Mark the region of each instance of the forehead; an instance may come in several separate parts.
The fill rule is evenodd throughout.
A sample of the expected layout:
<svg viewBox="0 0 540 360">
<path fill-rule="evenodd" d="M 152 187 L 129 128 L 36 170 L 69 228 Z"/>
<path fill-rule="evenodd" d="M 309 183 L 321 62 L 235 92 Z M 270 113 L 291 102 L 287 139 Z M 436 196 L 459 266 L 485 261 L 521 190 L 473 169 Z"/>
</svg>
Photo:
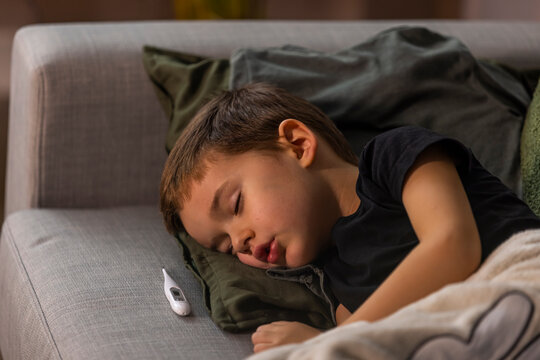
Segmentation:
<svg viewBox="0 0 540 360">
<path fill-rule="evenodd" d="M 191 176 L 184 182 L 184 189 L 180 189 L 180 193 L 184 195 L 180 212 L 183 213 L 192 206 L 207 202 L 214 194 L 221 184 L 238 174 L 238 170 L 247 166 L 254 161 L 254 156 L 246 154 L 231 155 L 214 152 L 213 153 L 205 154 Z"/>
<path fill-rule="evenodd" d="M 200 163 L 197 167 L 196 175 L 191 182 L 190 186 L 198 185 L 200 186 L 210 183 L 214 180 L 218 180 L 236 174 L 238 169 L 242 169 L 257 166 L 263 162 L 268 165 L 268 159 L 276 159 L 276 151 L 265 151 L 251 150 L 242 153 L 234 154 L 228 154 L 216 151 L 210 151 L 201 157 Z"/>
<path fill-rule="evenodd" d="M 186 184 L 190 196 L 186 197 L 186 202 L 190 202 L 194 196 L 201 195 L 207 195 L 210 191 L 212 196 L 220 185 L 229 179 L 233 178 L 237 178 L 247 174 L 249 170 L 255 167 L 260 166 L 261 162 L 268 163 L 263 159 L 269 159 L 269 154 L 257 151 L 249 151 L 238 154 L 226 154 L 215 151 L 207 153 L 201 158 L 201 162 L 193 176 Z"/>
<path fill-rule="evenodd" d="M 207 166 L 201 179 L 191 179 L 187 185 L 188 188 L 181 191 L 183 198 L 181 199 L 182 203 L 178 213 L 184 228 L 190 235 L 198 241 L 202 238 L 206 238 L 208 229 L 209 213 L 208 209 L 210 208 L 214 192 L 218 188 L 221 176 L 214 175 L 213 166 Z"/>
<path fill-rule="evenodd" d="M 229 194 L 232 188 L 240 183 L 246 173 L 243 169 L 249 169 L 251 164 L 256 163 L 257 154 L 250 155 L 246 153 L 237 155 L 214 154 L 210 156 L 205 157 L 203 166 L 204 170 L 200 178 L 191 180 L 189 186 L 189 196 L 186 197 L 179 212 L 179 215 L 186 231 L 198 241 L 209 238 L 214 231 L 213 227 L 216 220 L 211 214 L 212 206 L 216 192 L 223 194 Z"/>
<path fill-rule="evenodd" d="M 205 217 L 209 213 L 215 193 L 221 186 L 225 184 L 233 187 L 249 178 L 256 178 L 260 176 L 262 172 L 272 171 L 271 169 L 278 165 L 279 161 L 275 155 L 257 151 L 249 151 L 243 153 L 230 155 L 216 152 L 206 155 L 203 160 L 205 164 L 201 164 L 203 168 L 200 178 L 191 180 L 189 186 L 189 196 L 186 196 L 179 213 L 181 219 L 189 233 L 189 224 L 194 217 Z"/>
</svg>

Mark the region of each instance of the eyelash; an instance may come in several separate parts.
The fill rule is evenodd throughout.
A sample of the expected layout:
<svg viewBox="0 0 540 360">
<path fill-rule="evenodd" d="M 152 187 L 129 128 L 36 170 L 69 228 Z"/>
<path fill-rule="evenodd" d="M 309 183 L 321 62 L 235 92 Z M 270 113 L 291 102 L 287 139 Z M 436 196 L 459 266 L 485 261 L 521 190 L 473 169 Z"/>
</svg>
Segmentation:
<svg viewBox="0 0 540 360">
<path fill-rule="evenodd" d="M 241 201 L 242 195 L 242 194 L 243 193 L 239 192 L 236 202 L 234 211 L 234 215 L 238 215 L 240 208 Z"/>
</svg>

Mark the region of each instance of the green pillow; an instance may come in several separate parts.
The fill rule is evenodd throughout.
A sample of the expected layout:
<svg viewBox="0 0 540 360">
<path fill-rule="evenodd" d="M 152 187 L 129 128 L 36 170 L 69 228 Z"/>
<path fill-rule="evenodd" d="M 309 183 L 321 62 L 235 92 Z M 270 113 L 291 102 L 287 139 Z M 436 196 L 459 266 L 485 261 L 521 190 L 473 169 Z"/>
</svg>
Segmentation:
<svg viewBox="0 0 540 360">
<path fill-rule="evenodd" d="M 517 193 L 520 188 L 520 139 L 523 123 L 532 93 L 522 74 L 476 58 L 459 39 L 439 34 L 425 28 L 408 26 L 388 29 L 356 45 L 334 52 L 327 52 L 291 45 L 267 48 L 239 48 L 231 56 L 231 88 L 237 88 L 251 82 L 269 82 L 305 99 L 317 106 L 333 120 L 358 154 L 373 136 L 393 128 L 406 125 L 421 126 L 458 140 L 472 149 L 479 161 L 491 172 Z"/>
<path fill-rule="evenodd" d="M 177 237 L 183 248 L 184 260 L 186 265 L 201 283 L 205 305 L 215 323 L 226 331 L 236 332 L 253 330 L 259 325 L 278 320 L 299 321 L 324 329 L 334 326 L 333 304 L 326 302 L 299 282 L 271 279 L 264 270 L 250 267 L 239 262 L 236 258 L 208 250 L 201 246 L 184 234 Z M 143 64 L 153 84 L 161 104 L 170 122 L 166 140 L 166 149 L 169 153 L 181 132 L 204 103 L 215 94 L 228 88 L 230 68 L 228 59 L 214 59 L 148 46 L 143 46 Z"/>
<path fill-rule="evenodd" d="M 321 283 L 320 278 L 316 281 L 308 276 L 300 276 L 301 279 L 309 278 L 305 285 L 299 282 L 292 281 L 292 277 L 286 277 L 290 281 L 272 279 L 267 275 L 265 270 L 248 266 L 242 263 L 236 257 L 206 249 L 197 243 L 184 232 L 176 236 L 183 249 L 184 260 L 187 268 L 191 270 L 202 286 L 204 303 L 214 322 L 225 331 L 236 332 L 249 331 L 253 330 L 260 325 L 279 320 L 298 321 L 322 329 L 327 329 L 335 326 L 333 313 L 334 305 L 330 302 L 323 299 L 307 288 Z"/>
<path fill-rule="evenodd" d="M 230 67 L 228 59 L 212 59 L 203 57 L 150 46 L 143 46 L 143 63 L 146 71 L 153 83 L 160 102 L 169 120 L 169 127 L 166 138 L 166 151 L 170 152 L 181 132 L 200 108 L 207 101 L 214 95 L 222 90 L 228 89 Z"/>
<path fill-rule="evenodd" d="M 531 102 L 529 106 L 521 136 L 521 165 L 523 194 L 523 199 L 538 216 L 540 216 L 540 82 L 536 88 Z"/>
</svg>

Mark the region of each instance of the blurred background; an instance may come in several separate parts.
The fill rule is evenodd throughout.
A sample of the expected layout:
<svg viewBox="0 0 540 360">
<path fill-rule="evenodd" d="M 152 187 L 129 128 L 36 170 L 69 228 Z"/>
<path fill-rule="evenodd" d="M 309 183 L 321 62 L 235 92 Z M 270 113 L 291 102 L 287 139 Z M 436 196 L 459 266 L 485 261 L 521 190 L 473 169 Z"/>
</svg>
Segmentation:
<svg viewBox="0 0 540 360">
<path fill-rule="evenodd" d="M 391 19 L 468 19 L 540 21 L 540 1 L 536 0 L 356 0 L 94 0 L 85 2 L 73 0 L 0 0 L 0 220 L 3 219 L 3 210 L 7 125 L 9 102 L 9 75 L 12 40 L 16 30 L 22 26 L 35 23 L 105 21 L 155 20 L 166 19 L 277 19 L 322 20 Z"/>
</svg>

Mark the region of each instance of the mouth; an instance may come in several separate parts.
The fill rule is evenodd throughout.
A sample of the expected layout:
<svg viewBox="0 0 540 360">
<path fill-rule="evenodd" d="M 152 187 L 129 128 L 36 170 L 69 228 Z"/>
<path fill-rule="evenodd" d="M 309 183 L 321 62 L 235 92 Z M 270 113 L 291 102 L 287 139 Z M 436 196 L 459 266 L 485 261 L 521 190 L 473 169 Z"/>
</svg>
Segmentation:
<svg viewBox="0 0 540 360">
<path fill-rule="evenodd" d="M 273 264 L 276 264 L 279 258 L 279 246 L 278 242 L 274 239 L 266 244 L 260 245 L 256 248 L 253 255 L 257 260 Z"/>
</svg>

